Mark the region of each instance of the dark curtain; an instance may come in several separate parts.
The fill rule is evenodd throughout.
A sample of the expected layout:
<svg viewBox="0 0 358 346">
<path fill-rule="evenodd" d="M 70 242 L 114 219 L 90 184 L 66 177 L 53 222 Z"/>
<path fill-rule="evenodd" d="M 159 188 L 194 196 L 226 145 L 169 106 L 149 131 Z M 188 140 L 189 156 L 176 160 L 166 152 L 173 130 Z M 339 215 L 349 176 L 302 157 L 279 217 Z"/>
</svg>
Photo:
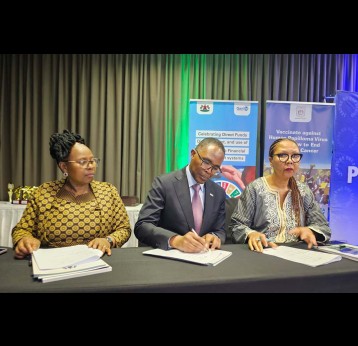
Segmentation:
<svg viewBox="0 0 358 346">
<path fill-rule="evenodd" d="M 357 55 L 331 54 L 76 54 L 52 54 L 17 55 L 1 54 L 0 62 L 0 200 L 8 200 L 7 184 L 39 186 L 43 182 L 59 178 L 61 174 L 49 152 L 49 138 L 52 133 L 59 132 L 66 128 L 79 133 L 86 139 L 86 143 L 102 161 L 97 171 L 96 179 L 110 182 L 116 185 L 121 195 L 135 195 L 143 202 L 155 176 L 184 166 L 189 160 L 188 135 L 188 111 L 189 99 L 205 98 L 210 99 L 259 101 L 259 127 L 257 164 L 261 175 L 262 153 L 260 149 L 264 134 L 266 100 L 323 102 L 325 96 L 334 95 L 337 90 L 358 91 L 357 68 Z"/>
</svg>

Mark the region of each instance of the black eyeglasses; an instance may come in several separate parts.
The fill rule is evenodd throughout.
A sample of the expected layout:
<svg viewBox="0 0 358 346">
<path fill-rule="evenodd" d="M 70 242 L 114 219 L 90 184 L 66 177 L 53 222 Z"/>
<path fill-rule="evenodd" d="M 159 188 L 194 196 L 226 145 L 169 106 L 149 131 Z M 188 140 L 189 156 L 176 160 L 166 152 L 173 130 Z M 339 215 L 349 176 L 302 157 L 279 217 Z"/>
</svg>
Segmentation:
<svg viewBox="0 0 358 346">
<path fill-rule="evenodd" d="M 212 174 L 216 176 L 222 173 L 220 167 L 213 165 L 207 160 L 202 158 L 198 151 L 194 149 L 198 155 L 201 161 L 201 166 L 204 170 L 208 170 L 210 169 Z"/>
<path fill-rule="evenodd" d="M 297 163 L 302 159 L 303 154 L 292 154 L 291 156 L 288 154 L 282 153 L 278 153 L 280 154 L 273 154 L 273 156 L 277 156 L 281 162 L 287 162 L 290 157 L 292 161 L 292 162 Z"/>
<path fill-rule="evenodd" d="M 90 164 L 94 166 L 97 166 L 99 164 L 100 160 L 99 158 L 94 158 L 90 160 L 84 160 L 86 159 L 80 160 L 72 161 L 74 160 L 62 161 L 65 162 L 72 163 L 76 163 L 80 165 L 82 167 L 88 167 L 88 164 Z"/>
</svg>

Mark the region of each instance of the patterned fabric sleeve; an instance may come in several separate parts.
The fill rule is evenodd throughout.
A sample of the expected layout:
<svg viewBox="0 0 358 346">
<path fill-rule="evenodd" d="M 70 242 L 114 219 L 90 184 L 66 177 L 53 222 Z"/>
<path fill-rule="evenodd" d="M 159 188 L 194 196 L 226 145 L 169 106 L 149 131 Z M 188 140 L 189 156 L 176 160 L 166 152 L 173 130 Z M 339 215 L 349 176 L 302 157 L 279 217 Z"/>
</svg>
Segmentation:
<svg viewBox="0 0 358 346">
<path fill-rule="evenodd" d="M 102 238 L 111 235 L 116 242 L 115 247 L 121 247 L 130 237 L 131 231 L 128 214 L 115 186 L 109 183 L 94 181 L 91 184 L 92 189 L 95 196 L 95 200 L 87 202 L 76 204 L 57 197 L 57 193 L 63 185 L 65 181 L 53 181 L 41 185 L 33 194 L 33 198 L 28 201 L 28 204 L 20 220 L 13 229 L 12 236 L 14 247 L 20 239 L 26 236 L 33 236 L 41 241 L 41 246 L 48 246 L 52 247 L 67 246 L 82 244 L 86 244 L 90 241 L 96 238 Z"/>
<path fill-rule="evenodd" d="M 129 218 L 127 212 L 115 186 L 111 185 L 111 192 L 113 200 L 112 208 L 114 209 L 114 215 L 113 219 L 112 226 L 113 233 L 107 234 L 113 237 L 116 243 L 115 247 L 120 247 L 127 242 L 130 237 L 131 233 Z"/>
<path fill-rule="evenodd" d="M 38 211 L 37 200 L 37 196 L 40 192 L 39 189 L 34 192 L 34 196 L 30 199 L 29 199 L 26 207 L 21 218 L 12 230 L 12 235 L 13 247 L 14 249 L 18 241 L 24 237 L 31 236 L 37 238 L 37 224 L 38 220 L 37 217 Z"/>
</svg>

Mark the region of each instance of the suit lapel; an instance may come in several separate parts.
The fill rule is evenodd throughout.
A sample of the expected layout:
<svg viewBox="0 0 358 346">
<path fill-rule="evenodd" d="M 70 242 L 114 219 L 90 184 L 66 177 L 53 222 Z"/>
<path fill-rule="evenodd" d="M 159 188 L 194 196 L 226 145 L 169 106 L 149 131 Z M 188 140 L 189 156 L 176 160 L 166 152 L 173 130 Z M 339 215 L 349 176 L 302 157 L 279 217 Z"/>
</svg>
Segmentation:
<svg viewBox="0 0 358 346">
<path fill-rule="evenodd" d="M 187 178 L 186 179 L 185 167 L 183 170 L 179 171 L 176 177 L 177 180 L 173 183 L 176 194 L 182 209 L 183 213 L 185 216 L 189 228 L 194 228 L 194 222 L 192 209 L 191 205 L 191 201 L 189 188 Z"/>
</svg>

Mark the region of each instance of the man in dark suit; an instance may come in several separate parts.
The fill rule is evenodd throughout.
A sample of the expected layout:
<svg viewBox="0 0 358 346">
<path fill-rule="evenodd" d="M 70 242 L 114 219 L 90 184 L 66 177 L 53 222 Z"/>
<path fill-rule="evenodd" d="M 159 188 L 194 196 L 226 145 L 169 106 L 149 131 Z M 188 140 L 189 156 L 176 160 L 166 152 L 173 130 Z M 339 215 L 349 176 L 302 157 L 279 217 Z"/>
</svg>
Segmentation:
<svg viewBox="0 0 358 346">
<path fill-rule="evenodd" d="M 191 150 L 191 162 L 183 169 L 156 177 L 140 212 L 135 227 L 134 232 L 139 241 L 150 246 L 167 250 L 171 248 L 175 248 L 185 252 L 200 252 L 209 249 L 220 248 L 221 244 L 225 242 L 225 193 L 224 189 L 209 179 L 221 172 L 220 168 L 225 156 L 225 149 L 221 141 L 215 138 L 205 138 L 198 144 L 196 148 Z M 200 223 L 197 223 L 197 216 L 194 223 L 192 204 L 195 193 L 195 184 L 198 190 L 202 212 L 200 216 Z M 200 184 L 200 188 L 196 185 Z"/>
</svg>

